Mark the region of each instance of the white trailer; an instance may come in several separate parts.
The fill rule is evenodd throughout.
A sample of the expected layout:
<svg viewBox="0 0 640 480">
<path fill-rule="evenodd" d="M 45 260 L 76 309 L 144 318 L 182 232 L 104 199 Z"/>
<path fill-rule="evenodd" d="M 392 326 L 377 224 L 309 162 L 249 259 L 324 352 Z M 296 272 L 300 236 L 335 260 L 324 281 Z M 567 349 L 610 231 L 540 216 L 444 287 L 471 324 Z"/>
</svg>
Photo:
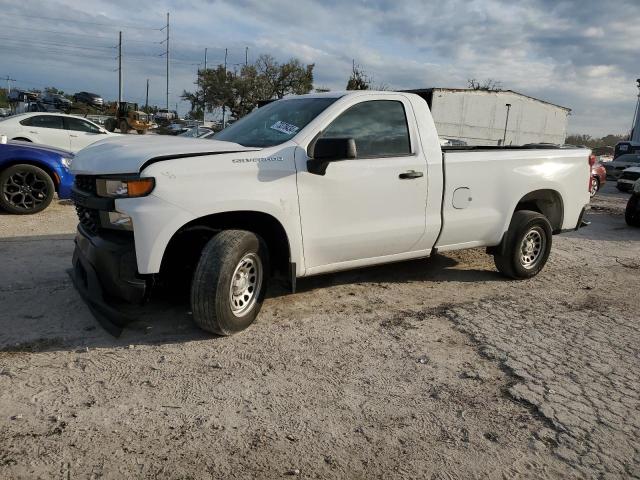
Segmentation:
<svg viewBox="0 0 640 480">
<path fill-rule="evenodd" d="M 426 100 L 430 108 L 439 134 L 442 138 L 460 140 L 470 145 L 519 145 L 539 143 L 563 144 L 566 138 L 567 122 L 570 109 L 518 93 L 510 90 L 498 91 L 440 88 L 409 90 L 419 95 Z"/>
</svg>

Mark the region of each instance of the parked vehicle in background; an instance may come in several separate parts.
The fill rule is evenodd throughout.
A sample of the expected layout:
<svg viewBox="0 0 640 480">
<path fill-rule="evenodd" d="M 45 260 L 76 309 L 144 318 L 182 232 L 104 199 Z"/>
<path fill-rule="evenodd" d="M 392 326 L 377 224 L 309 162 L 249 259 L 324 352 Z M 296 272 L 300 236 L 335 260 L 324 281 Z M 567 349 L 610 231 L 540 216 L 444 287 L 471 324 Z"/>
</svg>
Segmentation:
<svg viewBox="0 0 640 480">
<path fill-rule="evenodd" d="M 32 214 L 43 210 L 49 205 L 57 192 L 60 199 L 69 199 L 74 176 L 68 171 L 74 156 L 72 152 L 39 145 L 16 141 L 9 141 L 5 143 L 0 142 L 0 208 L 10 213 L 17 214 Z"/>
<path fill-rule="evenodd" d="M 156 122 L 167 123 L 177 118 L 177 116 L 173 112 L 166 109 L 159 109 L 154 115 L 154 119 Z"/>
<path fill-rule="evenodd" d="M 640 177 L 640 163 L 637 167 L 631 167 L 624 170 L 618 179 L 616 187 L 619 191 L 626 192 L 631 191 L 635 183 Z"/>
<path fill-rule="evenodd" d="M 102 97 L 94 93 L 86 92 L 77 92 L 73 97 L 75 102 L 83 103 L 91 106 L 100 107 L 104 106 L 104 101 Z"/>
<path fill-rule="evenodd" d="M 509 278 L 524 279 L 538 275 L 549 257 L 553 234 L 579 229 L 590 198 L 590 170 L 595 158 L 585 148 L 442 147 L 426 101 L 409 93 L 356 91 L 315 94 L 282 99 L 255 110 L 208 140 L 155 137 L 136 141 L 121 138 L 89 147 L 77 155 L 72 166 L 77 179 L 72 194 L 80 218 L 73 261 L 75 285 L 100 318 L 122 322 L 112 304 L 105 304 L 104 297 L 137 302 L 145 300 L 154 283 L 191 286 L 191 307 L 195 322 L 204 329 L 226 336 L 248 327 L 258 315 L 272 270 L 285 275 L 294 291 L 296 278 L 366 266 L 426 257 L 435 252 L 487 246 L 498 270 Z"/>
<path fill-rule="evenodd" d="M 632 190 L 632 194 L 628 201 L 625 212 L 625 219 L 626 223 L 630 226 L 636 227 L 640 227 L 640 179 L 634 183 Z"/>
<path fill-rule="evenodd" d="M 11 113 L 10 109 L 6 108 L 0 108 L 0 117 L 6 117 L 11 115 Z"/>
<path fill-rule="evenodd" d="M 90 144 L 113 135 L 103 128 L 83 118 L 65 114 L 43 113 L 27 113 L 11 116 L 0 120 L 0 135 L 5 135 L 11 140 L 18 140 L 46 145 L 65 150 L 76 152 Z"/>
<path fill-rule="evenodd" d="M 114 132 L 117 127 L 121 133 L 126 134 L 131 130 L 135 130 L 139 134 L 146 134 L 149 129 L 154 125 L 150 122 L 149 117 L 145 112 L 139 110 L 137 103 L 122 102 L 114 104 L 112 109 L 107 112 L 114 116 L 105 120 L 105 128 L 110 132 Z"/>
<path fill-rule="evenodd" d="M 189 129 L 177 135 L 181 137 L 196 138 L 208 138 L 212 137 L 215 133 L 211 128 L 205 127 L 196 126 Z"/>
<path fill-rule="evenodd" d="M 60 94 L 54 93 L 48 93 L 43 96 L 41 102 L 50 105 L 61 110 L 68 110 L 72 105 L 72 101 Z"/>
<path fill-rule="evenodd" d="M 604 164 L 608 178 L 616 180 L 619 178 L 624 170 L 630 167 L 636 166 L 640 166 L 640 153 L 631 153 L 622 155 L 616 158 L 612 161 Z"/>
<path fill-rule="evenodd" d="M 596 195 L 599 190 L 606 182 L 606 170 L 603 164 L 596 161 L 591 168 L 591 188 L 590 192 L 592 197 Z"/>
<path fill-rule="evenodd" d="M 640 153 L 640 143 L 636 142 L 628 141 L 623 141 L 616 144 L 614 151 L 614 160 L 619 156 L 627 154 Z"/>
</svg>

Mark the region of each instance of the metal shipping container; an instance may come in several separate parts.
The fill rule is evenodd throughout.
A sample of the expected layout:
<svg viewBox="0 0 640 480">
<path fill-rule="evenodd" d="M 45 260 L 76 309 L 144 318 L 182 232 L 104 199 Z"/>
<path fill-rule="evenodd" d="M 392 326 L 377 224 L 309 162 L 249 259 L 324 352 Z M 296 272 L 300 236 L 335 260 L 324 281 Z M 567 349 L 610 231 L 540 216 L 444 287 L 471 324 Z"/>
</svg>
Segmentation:
<svg viewBox="0 0 640 480">
<path fill-rule="evenodd" d="M 496 91 L 465 89 L 430 88 L 407 91 L 421 95 L 429 105 L 439 134 L 442 138 L 462 140 L 469 145 L 520 145 L 532 143 L 545 143 L 562 144 L 565 140 L 570 109 L 518 93 L 510 90 Z"/>
</svg>

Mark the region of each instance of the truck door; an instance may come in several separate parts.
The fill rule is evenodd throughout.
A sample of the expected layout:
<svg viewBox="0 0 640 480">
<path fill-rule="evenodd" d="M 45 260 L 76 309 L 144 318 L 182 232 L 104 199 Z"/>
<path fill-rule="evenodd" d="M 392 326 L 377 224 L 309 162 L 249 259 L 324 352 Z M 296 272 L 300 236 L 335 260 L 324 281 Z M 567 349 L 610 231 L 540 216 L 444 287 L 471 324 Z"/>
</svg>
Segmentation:
<svg viewBox="0 0 640 480">
<path fill-rule="evenodd" d="M 332 138 L 354 138 L 357 150 L 356 158 L 329 163 L 324 175 L 310 173 L 307 169 L 308 156 L 302 148 L 296 151 L 299 196 L 305 263 L 307 269 L 327 265 L 405 253 L 414 251 L 425 230 L 427 189 L 426 160 L 419 145 L 414 116 L 409 102 L 400 97 L 396 100 L 378 99 L 373 94 L 364 100 L 360 97 L 323 127 L 321 137 Z"/>
</svg>

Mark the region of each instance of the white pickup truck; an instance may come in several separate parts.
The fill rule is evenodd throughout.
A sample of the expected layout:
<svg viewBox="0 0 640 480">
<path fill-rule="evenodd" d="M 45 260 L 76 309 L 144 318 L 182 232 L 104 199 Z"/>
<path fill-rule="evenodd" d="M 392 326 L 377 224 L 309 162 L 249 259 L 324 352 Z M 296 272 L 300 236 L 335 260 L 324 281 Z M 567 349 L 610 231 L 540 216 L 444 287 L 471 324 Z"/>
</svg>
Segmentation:
<svg viewBox="0 0 640 480">
<path fill-rule="evenodd" d="M 214 136 L 213 140 L 125 136 L 96 143 L 77 154 L 71 167 L 76 176 L 73 196 L 80 216 L 71 277 L 98 319 L 122 324 L 121 310 L 114 307 L 117 300 L 143 303 L 152 287 L 170 282 L 189 288 L 194 321 L 202 328 L 225 336 L 250 326 L 259 312 L 271 274 L 284 274 L 295 292 L 296 278 L 379 264 L 421 258 L 440 252 L 484 246 L 494 256 L 497 269 L 509 278 L 524 279 L 536 275 L 546 263 L 554 234 L 579 228 L 589 197 L 591 151 L 577 148 L 523 147 L 456 147 L 442 149 L 427 103 L 421 97 L 407 93 L 365 91 L 316 94 L 283 99 L 264 106 Z"/>
</svg>

